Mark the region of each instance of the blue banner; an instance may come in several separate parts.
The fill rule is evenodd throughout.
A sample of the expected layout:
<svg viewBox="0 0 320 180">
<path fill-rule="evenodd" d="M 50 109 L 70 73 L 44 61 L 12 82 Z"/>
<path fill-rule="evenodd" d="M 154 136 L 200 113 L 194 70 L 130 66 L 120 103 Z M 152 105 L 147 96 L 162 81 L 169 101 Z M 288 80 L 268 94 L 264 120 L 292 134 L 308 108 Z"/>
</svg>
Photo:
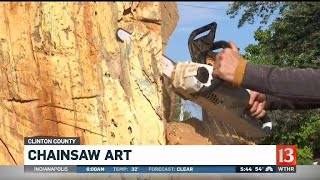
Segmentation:
<svg viewBox="0 0 320 180">
<path fill-rule="evenodd" d="M 135 166 L 117 165 L 114 166 L 112 165 L 58 165 L 25 165 L 23 170 L 27 173 L 155 173 L 159 174 L 164 173 L 178 173 L 182 174 L 191 173 L 197 174 L 198 173 L 296 173 L 296 166 L 285 166 L 263 165 L 228 165 L 193 165 L 195 166 L 189 165 L 139 165 Z"/>
<path fill-rule="evenodd" d="M 145 165 L 135 166 L 90 166 L 85 165 L 81 166 L 77 166 L 76 170 L 78 174 L 79 173 L 159 173 L 192 173 L 236 173 L 236 166 L 163 166 L 154 166 L 156 165 L 149 166 Z"/>
</svg>

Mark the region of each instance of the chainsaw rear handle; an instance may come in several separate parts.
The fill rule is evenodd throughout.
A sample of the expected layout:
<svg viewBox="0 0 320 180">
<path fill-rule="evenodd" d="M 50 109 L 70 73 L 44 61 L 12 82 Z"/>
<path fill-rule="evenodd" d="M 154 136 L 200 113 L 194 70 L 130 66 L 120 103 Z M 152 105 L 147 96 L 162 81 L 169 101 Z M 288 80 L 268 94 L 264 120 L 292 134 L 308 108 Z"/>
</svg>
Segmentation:
<svg viewBox="0 0 320 180">
<path fill-rule="evenodd" d="M 272 121 L 269 115 L 268 114 L 266 115 L 262 118 L 262 129 L 264 132 L 268 134 L 271 133 L 272 129 Z"/>
</svg>

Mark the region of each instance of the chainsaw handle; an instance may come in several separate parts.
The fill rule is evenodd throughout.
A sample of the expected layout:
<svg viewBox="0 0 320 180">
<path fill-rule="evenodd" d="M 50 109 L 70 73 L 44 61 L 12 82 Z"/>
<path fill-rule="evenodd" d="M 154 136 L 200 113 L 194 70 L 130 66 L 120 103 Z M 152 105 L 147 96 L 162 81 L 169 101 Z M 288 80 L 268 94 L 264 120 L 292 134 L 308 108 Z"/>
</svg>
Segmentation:
<svg viewBox="0 0 320 180">
<path fill-rule="evenodd" d="M 213 22 L 204 26 L 194 30 L 190 35 L 188 41 L 188 46 L 191 57 L 193 62 L 199 63 L 206 64 L 206 56 L 208 56 L 211 52 L 211 51 L 222 48 L 222 49 L 229 48 L 230 48 L 230 46 L 228 42 L 224 41 L 220 41 L 214 42 L 216 30 L 217 28 L 217 22 Z M 206 32 L 208 32 L 208 33 L 204 35 L 201 34 Z M 198 38 L 199 35 L 203 35 L 199 37 Z"/>
<path fill-rule="evenodd" d="M 224 49 L 227 48 L 231 48 L 230 44 L 226 41 L 216 41 L 218 42 L 213 42 L 212 47 L 210 49 L 210 53 L 213 50 L 220 49 L 220 48 Z M 214 77 L 214 81 L 216 81 L 211 84 L 214 84 L 215 88 L 219 86 L 223 83 L 223 80 L 219 79 L 221 78 Z"/>
<path fill-rule="evenodd" d="M 217 25 L 218 24 L 214 22 L 209 24 L 194 30 L 190 35 L 188 40 L 189 44 L 193 41 L 195 41 L 199 39 L 204 39 L 208 40 L 208 43 L 213 42 L 213 41 L 215 37 L 215 33 Z M 200 38 L 196 39 L 195 39 L 198 35 L 207 31 L 209 31 L 210 29 L 210 32 L 206 35 Z"/>
<path fill-rule="evenodd" d="M 262 129 L 265 133 L 269 134 L 272 130 L 272 121 L 269 115 L 268 114 L 266 115 L 261 119 L 262 121 Z"/>
<path fill-rule="evenodd" d="M 206 57 L 210 51 L 211 47 L 213 46 L 213 42 L 215 38 L 215 34 L 217 26 L 217 22 L 213 22 L 204 26 L 194 30 L 190 35 L 188 41 L 188 48 L 193 62 L 205 64 Z M 208 33 L 202 36 L 198 37 L 197 36 L 201 35 L 209 30 L 209 32 Z"/>
<path fill-rule="evenodd" d="M 212 47 L 211 45 L 210 51 L 222 48 L 223 49 L 227 48 L 231 48 L 230 44 L 226 41 L 224 41 L 220 40 L 222 41 L 213 42 Z"/>
</svg>

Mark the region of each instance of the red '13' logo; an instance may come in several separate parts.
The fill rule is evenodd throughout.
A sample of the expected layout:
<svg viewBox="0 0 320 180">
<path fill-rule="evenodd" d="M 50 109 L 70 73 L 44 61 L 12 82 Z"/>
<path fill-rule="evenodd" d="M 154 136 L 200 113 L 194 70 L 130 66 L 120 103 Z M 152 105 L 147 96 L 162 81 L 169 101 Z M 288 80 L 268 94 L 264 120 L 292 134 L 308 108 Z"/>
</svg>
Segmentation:
<svg viewBox="0 0 320 180">
<path fill-rule="evenodd" d="M 297 155 L 297 146 L 295 145 L 277 145 L 277 157 L 276 164 L 279 166 L 294 166 L 296 165 Z"/>
</svg>

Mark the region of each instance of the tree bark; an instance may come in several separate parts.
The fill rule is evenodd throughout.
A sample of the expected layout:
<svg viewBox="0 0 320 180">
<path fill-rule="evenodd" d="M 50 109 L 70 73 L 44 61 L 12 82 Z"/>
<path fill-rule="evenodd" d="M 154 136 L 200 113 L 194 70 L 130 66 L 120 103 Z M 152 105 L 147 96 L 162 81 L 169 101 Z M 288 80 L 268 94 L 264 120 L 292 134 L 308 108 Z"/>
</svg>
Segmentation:
<svg viewBox="0 0 320 180">
<path fill-rule="evenodd" d="M 151 144 L 165 145 L 164 126 L 165 117 L 164 112 L 162 72 L 161 59 L 163 47 L 166 43 L 176 24 L 177 18 L 173 19 L 174 25 L 163 31 L 161 24 L 165 13 L 177 14 L 174 9 L 165 10 L 163 5 L 157 2 L 30 2 L 9 2 L 0 4 L 0 142 L 0 164 L 23 164 L 23 138 L 33 136 L 58 136 L 81 137 L 81 144 L 120 144 L 124 145 Z M 124 43 L 116 39 L 116 30 L 120 27 L 133 33 L 133 41 Z M 162 42 L 162 31 L 166 32 L 165 42 Z M 176 8 L 175 2 L 166 7 L 172 6 Z"/>
</svg>

